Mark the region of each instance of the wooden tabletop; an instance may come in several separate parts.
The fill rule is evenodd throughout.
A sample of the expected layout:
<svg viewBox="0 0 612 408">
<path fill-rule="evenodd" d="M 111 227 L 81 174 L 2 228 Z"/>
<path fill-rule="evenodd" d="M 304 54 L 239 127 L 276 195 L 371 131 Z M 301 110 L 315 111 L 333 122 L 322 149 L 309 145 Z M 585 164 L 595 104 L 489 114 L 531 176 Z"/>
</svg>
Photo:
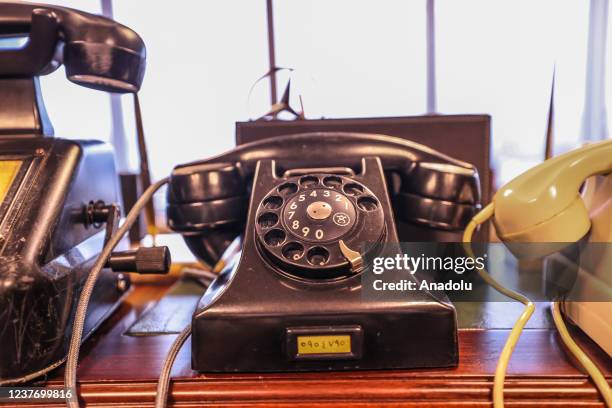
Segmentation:
<svg viewBox="0 0 612 408">
<path fill-rule="evenodd" d="M 244 406 L 309 407 L 355 405 L 365 407 L 384 405 L 398 407 L 491 407 L 491 388 L 497 359 L 508 333 L 508 329 L 463 329 L 459 331 L 460 362 L 458 367 L 452 369 L 263 374 L 199 374 L 190 369 L 190 343 L 185 344 L 174 364 L 170 403 L 174 406 L 240 407 Z M 86 406 L 108 406 L 120 403 L 122 408 L 153 406 L 157 378 L 163 361 L 176 335 L 138 336 L 124 335 L 129 327 L 164 294 L 168 287 L 140 283 L 133 290 L 113 316 L 83 345 L 78 372 L 79 393 Z M 509 365 L 506 383 L 506 407 L 523 407 L 603 407 L 603 403 L 591 382 L 576 366 L 561 345 L 557 334 L 552 329 L 527 329 L 522 336 Z M 577 328 L 571 332 L 608 377 L 612 379 L 612 360 Z M 50 377 L 49 385 L 61 384 L 64 372 L 60 369 Z"/>
</svg>

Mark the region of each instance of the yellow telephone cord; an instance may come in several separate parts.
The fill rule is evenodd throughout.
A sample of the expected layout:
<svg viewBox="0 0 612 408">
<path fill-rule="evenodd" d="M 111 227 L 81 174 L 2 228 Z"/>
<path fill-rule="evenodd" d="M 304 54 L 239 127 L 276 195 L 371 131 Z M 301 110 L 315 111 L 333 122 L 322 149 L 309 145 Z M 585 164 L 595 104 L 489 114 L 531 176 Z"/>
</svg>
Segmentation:
<svg viewBox="0 0 612 408">
<path fill-rule="evenodd" d="M 535 305 L 525 296 L 502 286 L 483 269 L 477 269 L 480 277 L 497 291 L 524 304 L 525 309 L 513 327 L 498 360 L 494 379 L 493 396 L 494 408 L 504 408 L 504 384 L 507 367 L 513 351 L 526 324 L 535 310 Z M 600 392 L 608 408 L 612 408 L 612 396 L 609 385 L 603 375 L 595 365 L 572 339 L 565 325 L 560 312 L 558 302 L 553 302 L 552 313 L 556 327 L 565 345 L 580 362 L 593 380 Z M 475 258 L 471 245 L 471 240 L 474 232 L 478 225 L 482 224 L 492 217 L 495 206 L 491 203 L 485 207 L 482 211 L 475 215 L 466 228 L 463 235 L 464 248 L 469 257 Z"/>
<path fill-rule="evenodd" d="M 602 396 L 607 407 L 612 408 L 612 391 L 605 377 L 595 364 L 592 361 L 580 348 L 572 338 L 563 320 L 561 313 L 559 302 L 552 302 L 552 314 L 554 322 L 559 334 L 565 345 L 587 372 L 595 384 Z"/>
<path fill-rule="evenodd" d="M 510 358 L 519 339 L 523 329 L 535 310 L 535 305 L 527 298 L 521 294 L 504 287 L 500 284 L 483 269 L 477 269 L 479 275 L 482 279 L 499 292 L 507 296 L 524 304 L 525 308 L 518 320 L 517 320 L 508 337 L 498 360 L 494 378 L 493 396 L 494 408 L 503 408 L 504 404 L 504 385 L 507 368 Z M 474 254 L 472 250 L 471 243 L 472 236 L 477 226 L 485 222 L 493 215 L 494 209 L 493 204 L 489 204 L 482 211 L 475 215 L 466 228 L 463 237 L 463 242 L 464 248 L 469 257 L 475 258 Z"/>
</svg>

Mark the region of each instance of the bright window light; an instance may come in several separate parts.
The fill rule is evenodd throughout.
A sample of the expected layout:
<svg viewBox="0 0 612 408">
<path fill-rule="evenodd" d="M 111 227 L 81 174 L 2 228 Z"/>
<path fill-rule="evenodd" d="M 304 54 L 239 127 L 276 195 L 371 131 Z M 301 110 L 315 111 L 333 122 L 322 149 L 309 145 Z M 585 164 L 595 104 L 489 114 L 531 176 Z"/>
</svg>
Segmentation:
<svg viewBox="0 0 612 408">
<path fill-rule="evenodd" d="M 566 150 L 579 144 L 582 109 L 584 98 L 584 67 L 586 63 L 586 39 L 588 23 L 588 2 L 573 0 L 561 2 L 550 0 L 533 1 L 495 0 L 436 0 L 439 110 L 443 113 L 488 113 L 492 115 L 493 164 L 496 168 L 498 181 L 506 181 L 543 160 L 547 119 L 553 73 L 556 67 L 555 151 Z"/>
<path fill-rule="evenodd" d="M 160 178 L 169 174 L 175 165 L 208 157 L 225 151 L 234 146 L 234 122 L 246 119 L 248 89 L 256 79 L 267 71 L 266 15 L 264 2 L 248 0 L 214 1 L 197 1 L 177 0 L 170 3 L 139 0 L 114 0 L 114 18 L 132 28 L 145 39 L 147 47 L 147 70 L 140 96 L 153 178 Z M 125 112 L 127 136 L 134 135 L 131 97 L 123 103 Z"/>
<path fill-rule="evenodd" d="M 487 113 L 492 115 L 493 159 L 498 179 L 504 182 L 542 160 L 553 68 L 556 72 L 554 133 L 556 154 L 579 145 L 583 110 L 589 3 L 581 0 L 554 1 L 502 0 L 436 0 L 436 23 L 438 111 L 443 114 Z M 176 0 L 172 4 L 139 0 L 113 0 L 114 18 L 137 31 L 147 43 L 147 71 L 140 95 L 153 178 L 165 177 L 176 164 L 206 158 L 234 147 L 234 122 L 256 118 L 248 98 L 251 85 L 268 70 L 268 54 L 265 1 L 231 0 L 221 2 Z M 368 117 L 416 115 L 425 113 L 426 93 L 425 0 L 404 2 L 389 0 L 312 0 L 306 1 L 274 0 L 276 65 L 296 69 L 293 93 L 303 93 L 303 104 L 308 118 Z M 109 95 L 69 84 L 62 69 L 41 79 L 44 98 L 58 137 L 110 139 L 111 121 Z M 137 169 L 132 99 L 129 95 L 122 98 L 127 138 L 133 142 L 127 149 L 132 168 Z M 65 0 L 52 2 L 100 14 L 100 1 Z M 269 103 L 268 81 L 264 79 L 253 94 L 260 111 Z M 279 74 L 278 95 L 282 94 L 287 76 Z"/>
<path fill-rule="evenodd" d="M 313 79 L 315 91 L 311 100 L 305 99 L 304 108 L 308 118 L 321 118 L 396 116 L 423 114 L 425 110 L 426 75 L 425 56 L 425 1 L 361 0 L 314 0 L 304 1 L 274 0 L 274 10 L 277 66 L 290 67 Z M 283 84 L 279 84 L 279 93 L 283 91 Z"/>
</svg>

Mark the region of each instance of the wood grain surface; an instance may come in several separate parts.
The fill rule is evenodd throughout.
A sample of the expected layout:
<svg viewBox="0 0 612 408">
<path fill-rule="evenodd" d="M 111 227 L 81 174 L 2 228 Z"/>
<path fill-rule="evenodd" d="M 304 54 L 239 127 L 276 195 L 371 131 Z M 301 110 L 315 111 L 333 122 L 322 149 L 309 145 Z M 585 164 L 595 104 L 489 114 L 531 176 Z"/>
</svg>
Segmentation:
<svg viewBox="0 0 612 408">
<path fill-rule="evenodd" d="M 190 370 L 190 343 L 186 344 L 178 355 L 174 368 L 170 402 L 175 406 L 244 407 L 248 406 L 293 407 L 352 406 L 369 407 L 491 407 L 491 390 L 495 365 L 509 330 L 460 330 L 460 365 L 454 369 L 262 374 L 200 374 Z M 131 324 L 167 290 L 168 286 L 141 285 L 134 289 L 120 308 L 82 348 L 78 374 L 80 395 L 85 406 L 106 406 L 137 407 L 153 406 L 156 383 L 162 363 L 175 335 L 133 337 L 124 334 Z M 525 330 L 509 366 L 506 387 L 506 407 L 604 407 L 593 385 L 568 356 L 554 330 L 544 329 Z M 572 329 L 573 335 L 610 379 L 612 375 L 612 361 L 605 353 L 577 329 Z M 64 370 L 60 369 L 47 381 L 49 385 L 61 384 Z"/>
</svg>

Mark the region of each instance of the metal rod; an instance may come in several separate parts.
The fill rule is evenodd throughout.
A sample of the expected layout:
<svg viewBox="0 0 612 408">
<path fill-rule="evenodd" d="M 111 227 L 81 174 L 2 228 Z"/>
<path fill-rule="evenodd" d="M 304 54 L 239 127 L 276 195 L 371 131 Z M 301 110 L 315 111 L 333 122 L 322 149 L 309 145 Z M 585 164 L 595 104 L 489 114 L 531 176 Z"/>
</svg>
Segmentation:
<svg viewBox="0 0 612 408">
<path fill-rule="evenodd" d="M 133 170 L 130 165 L 128 141 L 126 137 L 124 125 L 124 119 L 121 96 L 118 94 L 109 93 L 112 126 L 111 131 L 111 142 L 114 147 L 117 169 L 120 174 L 130 173 Z M 101 7 L 102 15 L 113 20 L 113 13 L 112 0 L 101 0 Z"/>
<path fill-rule="evenodd" d="M 145 191 L 151 186 L 151 179 L 147 149 L 142 116 L 138 93 L 134 93 L 134 110 L 139 151 L 140 159 L 140 173 L 142 188 Z M 158 232 L 156 226 L 154 202 L 152 198 L 145 206 L 145 215 L 147 222 L 148 231 L 154 241 Z"/>
<path fill-rule="evenodd" d="M 273 7 L 273 0 L 266 0 L 267 14 L 267 25 L 268 39 L 269 61 L 270 96 L 271 106 L 277 103 L 277 93 L 276 72 L 275 51 L 274 30 Z"/>
<path fill-rule="evenodd" d="M 437 112 L 437 100 L 436 77 L 436 57 L 435 30 L 435 0 L 427 0 L 426 7 L 426 41 L 427 81 L 427 104 L 426 108 L 428 114 L 433 114 Z"/>
<path fill-rule="evenodd" d="M 556 67 L 553 70 L 551 89 L 548 114 L 547 120 L 547 124 L 544 161 L 551 158 L 553 154 L 554 134 L 554 99 L 555 89 Z"/>
<path fill-rule="evenodd" d="M 582 123 L 582 141 L 594 141 L 606 139 L 608 134 L 605 91 L 606 67 L 606 47 L 609 0 L 590 0 L 590 6 L 588 39 L 587 48 L 587 59 L 585 85 L 585 99 Z"/>
<path fill-rule="evenodd" d="M 108 18 L 113 18 L 112 0 L 101 0 L 101 5 L 102 15 Z"/>
</svg>

